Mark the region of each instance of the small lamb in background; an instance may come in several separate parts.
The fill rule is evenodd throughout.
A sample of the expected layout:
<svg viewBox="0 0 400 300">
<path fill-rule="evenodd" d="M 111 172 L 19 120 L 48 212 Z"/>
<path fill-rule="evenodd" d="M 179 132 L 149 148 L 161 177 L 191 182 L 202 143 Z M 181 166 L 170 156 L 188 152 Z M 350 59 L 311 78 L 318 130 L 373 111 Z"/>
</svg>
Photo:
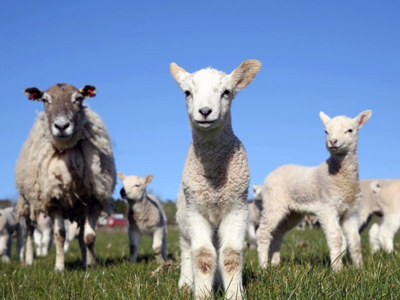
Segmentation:
<svg viewBox="0 0 400 300">
<path fill-rule="evenodd" d="M 167 232 L 167 219 L 161 204 L 158 199 L 151 195 L 147 194 L 146 189 L 147 185 L 152 181 L 154 175 L 149 175 L 144 178 L 137 176 L 127 176 L 121 173 L 118 173 L 118 177 L 122 180 L 123 186 L 120 193 L 122 198 L 127 200 L 129 205 L 128 215 L 129 227 L 128 231 L 130 246 L 130 258 L 132 262 L 136 263 L 139 244 L 142 235 L 149 235 L 153 237 L 153 244 L 152 248 L 155 254 L 157 262 L 164 262 L 167 258 L 167 242 L 166 238 Z"/>
<path fill-rule="evenodd" d="M 373 224 L 369 232 L 371 251 L 376 252 L 382 249 L 389 253 L 393 252 L 393 240 L 396 233 L 400 227 L 400 178 L 389 183 L 382 187 L 382 184 L 376 181 L 371 183 L 371 187 L 377 196 L 378 204 L 382 211 L 383 216 L 380 222 Z"/>
<path fill-rule="evenodd" d="M 24 244 L 23 240 L 25 233 L 24 219 L 18 222 L 16 209 L 13 207 L 9 207 L 4 209 L 0 209 L 0 254 L 3 262 L 9 262 L 11 258 L 12 242 L 12 238 L 16 236 L 16 242 L 17 252 L 21 261 L 25 260 L 24 259 Z"/>
<path fill-rule="evenodd" d="M 280 251 L 282 240 L 286 232 L 294 227 L 303 217 L 304 213 L 312 213 L 316 215 L 321 224 L 328 242 L 332 267 L 336 271 L 342 269 L 343 265 L 341 256 L 343 243 L 342 236 L 346 238 L 352 260 L 356 266 L 362 267 L 362 257 L 359 230 L 359 206 L 361 198 L 359 179 L 357 153 L 358 131 L 371 117 L 372 111 L 368 110 L 361 113 L 354 119 L 343 116 L 339 116 L 332 119 L 321 111 L 320 117 L 325 127 L 327 148 L 331 155 L 324 163 L 317 167 L 307 167 L 295 165 L 282 166 L 267 176 L 262 189 L 263 202 L 264 208 L 258 232 L 258 244 L 259 264 L 261 268 L 267 268 L 270 254 L 272 265 L 280 265 Z"/>
<path fill-rule="evenodd" d="M 33 235 L 34 243 L 36 247 L 36 257 L 43 257 L 47 256 L 52 244 L 53 225 L 50 217 L 46 214 L 41 212 L 37 216 L 35 229 Z"/>
<path fill-rule="evenodd" d="M 253 185 L 253 196 L 254 200 L 250 202 L 249 203 L 249 219 L 248 226 L 249 244 L 249 248 L 252 249 L 256 249 L 257 245 L 257 240 L 256 233 L 259 227 L 262 208 L 262 201 L 261 192 L 262 186 L 260 185 Z"/>
</svg>

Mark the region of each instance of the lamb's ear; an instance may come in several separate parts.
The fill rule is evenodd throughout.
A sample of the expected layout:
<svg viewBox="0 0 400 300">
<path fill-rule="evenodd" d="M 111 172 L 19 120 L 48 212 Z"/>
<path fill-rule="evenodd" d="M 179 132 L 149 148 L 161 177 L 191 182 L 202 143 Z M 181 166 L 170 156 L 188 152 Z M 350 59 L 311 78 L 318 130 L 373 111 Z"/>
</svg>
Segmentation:
<svg viewBox="0 0 400 300">
<path fill-rule="evenodd" d="M 358 126 L 358 129 L 362 128 L 368 121 L 372 115 L 372 111 L 371 110 L 367 110 L 362 112 L 357 116 L 357 117 L 353 119 L 356 123 L 356 126 Z"/>
<path fill-rule="evenodd" d="M 260 69 L 262 65 L 260 61 L 256 60 L 247 60 L 243 62 L 242 62 L 240 66 L 232 72 L 229 76 L 234 85 L 235 89 L 238 91 L 244 89 L 254 78 Z"/>
<path fill-rule="evenodd" d="M 378 194 L 381 190 L 381 188 L 382 188 L 380 183 L 377 181 L 373 181 L 372 183 L 371 181 L 370 187 L 374 194 Z"/>
<path fill-rule="evenodd" d="M 30 100 L 36 101 L 40 101 L 42 98 L 44 93 L 42 91 L 35 87 L 30 87 L 32 88 L 26 88 L 23 92 L 28 98 Z"/>
<path fill-rule="evenodd" d="M 145 178 L 145 184 L 146 186 L 151 183 L 154 177 L 153 175 L 147 175 Z"/>
<path fill-rule="evenodd" d="M 326 125 L 331 119 L 330 117 L 323 112 L 321 111 L 319 114 L 319 116 L 324 125 L 326 126 Z"/>
<path fill-rule="evenodd" d="M 122 173 L 119 173 L 117 174 L 119 178 L 123 181 L 125 180 L 126 177 L 127 176 Z"/>
<path fill-rule="evenodd" d="M 86 85 L 81 89 L 78 91 L 86 98 L 91 97 L 95 97 L 97 92 L 97 90 L 95 86 L 90 85 Z"/>
<path fill-rule="evenodd" d="M 191 74 L 184 69 L 178 66 L 176 63 L 172 62 L 170 65 L 170 72 L 173 77 L 179 86 L 181 87 L 181 85 L 187 76 Z"/>
</svg>

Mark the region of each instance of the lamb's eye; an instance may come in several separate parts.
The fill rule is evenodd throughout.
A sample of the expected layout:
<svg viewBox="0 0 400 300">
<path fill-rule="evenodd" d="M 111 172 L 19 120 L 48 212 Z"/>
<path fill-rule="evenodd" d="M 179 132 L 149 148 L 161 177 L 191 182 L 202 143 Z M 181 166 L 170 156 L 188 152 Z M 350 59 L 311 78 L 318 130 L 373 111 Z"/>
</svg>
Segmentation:
<svg viewBox="0 0 400 300">
<path fill-rule="evenodd" d="M 353 131 L 354 130 L 351 129 L 347 130 L 347 132 L 352 133 Z"/>
<path fill-rule="evenodd" d="M 221 97 L 228 97 L 230 93 L 230 91 L 229 90 L 225 90 L 222 94 Z"/>
<path fill-rule="evenodd" d="M 141 187 L 139 186 L 141 185 L 137 184 L 133 187 Z"/>
<path fill-rule="evenodd" d="M 186 96 L 187 97 L 191 96 L 191 95 L 190 91 L 186 91 L 184 92 Z"/>
<path fill-rule="evenodd" d="M 327 135 L 329 134 L 326 129 L 325 132 Z"/>
</svg>

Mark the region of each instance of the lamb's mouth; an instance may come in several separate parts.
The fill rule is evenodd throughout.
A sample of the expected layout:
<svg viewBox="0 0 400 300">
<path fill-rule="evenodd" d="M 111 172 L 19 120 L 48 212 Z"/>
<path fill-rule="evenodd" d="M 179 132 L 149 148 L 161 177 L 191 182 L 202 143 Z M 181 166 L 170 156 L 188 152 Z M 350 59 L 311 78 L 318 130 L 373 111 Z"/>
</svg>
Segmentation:
<svg viewBox="0 0 400 300">
<path fill-rule="evenodd" d="M 70 135 L 55 135 L 56 138 L 61 141 L 66 141 L 70 139 L 72 135 L 72 134 Z"/>
<path fill-rule="evenodd" d="M 329 147 L 329 148 L 332 152 L 336 152 L 341 148 L 339 147 Z"/>
<path fill-rule="evenodd" d="M 194 121 L 197 122 L 195 123 L 201 127 L 209 127 L 216 122 L 216 120 L 210 121 L 196 121 L 198 120 Z"/>
</svg>

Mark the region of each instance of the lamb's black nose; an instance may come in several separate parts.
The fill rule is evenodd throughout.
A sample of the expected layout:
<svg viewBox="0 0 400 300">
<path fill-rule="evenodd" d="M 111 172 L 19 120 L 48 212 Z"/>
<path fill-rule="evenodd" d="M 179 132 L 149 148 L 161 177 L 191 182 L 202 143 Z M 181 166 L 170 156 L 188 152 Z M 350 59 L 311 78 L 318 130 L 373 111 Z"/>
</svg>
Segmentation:
<svg viewBox="0 0 400 300">
<path fill-rule="evenodd" d="M 120 192 L 121 197 L 125 197 L 126 196 L 126 192 L 124 188 L 122 188 Z"/>
<path fill-rule="evenodd" d="M 54 123 L 54 126 L 61 131 L 65 131 L 70 125 L 70 123 L 68 122 L 64 123 Z"/>
<path fill-rule="evenodd" d="M 208 118 L 206 117 L 212 113 L 212 112 L 211 108 L 207 107 L 204 107 L 200 109 L 199 112 L 201 114 L 205 117 L 203 118 Z"/>
</svg>

